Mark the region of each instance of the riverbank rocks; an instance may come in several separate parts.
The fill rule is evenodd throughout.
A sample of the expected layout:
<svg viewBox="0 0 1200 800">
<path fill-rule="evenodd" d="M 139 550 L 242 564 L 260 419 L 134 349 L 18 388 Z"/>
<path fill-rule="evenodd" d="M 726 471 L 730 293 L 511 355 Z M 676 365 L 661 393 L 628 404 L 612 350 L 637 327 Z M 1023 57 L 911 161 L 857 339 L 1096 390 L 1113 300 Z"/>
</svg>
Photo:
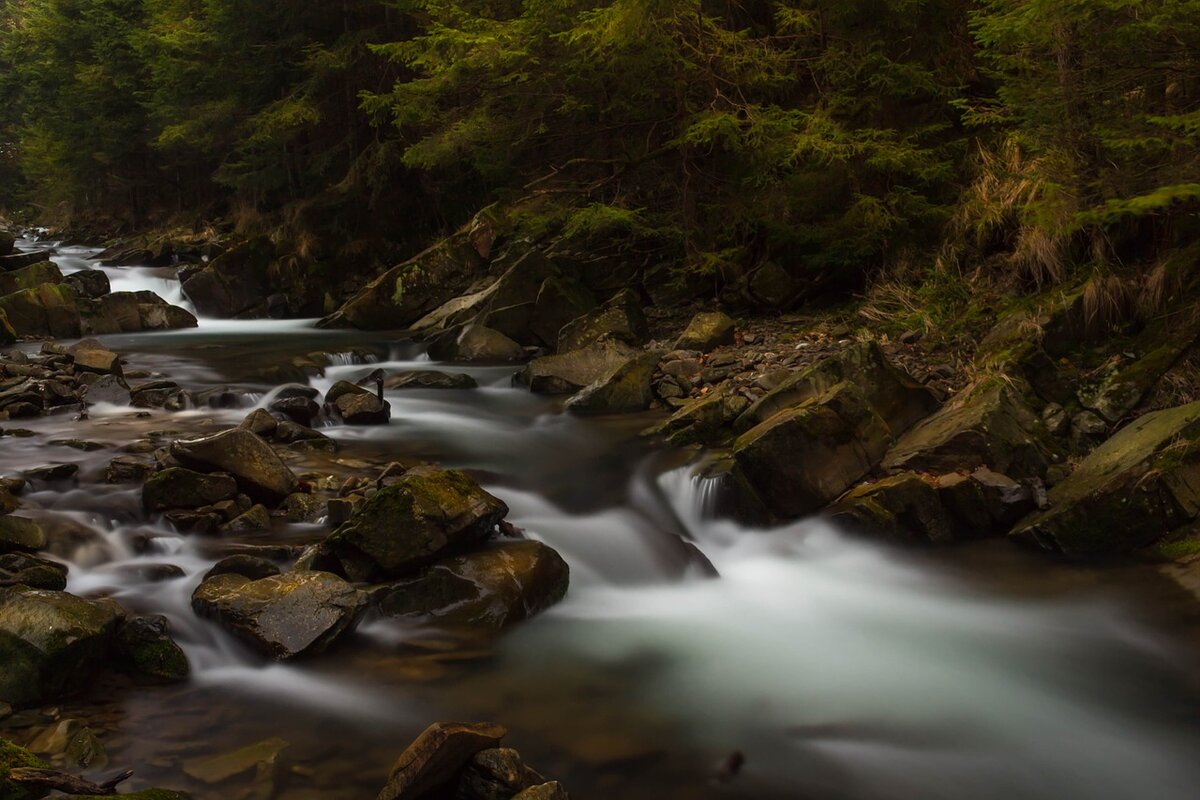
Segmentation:
<svg viewBox="0 0 1200 800">
<path fill-rule="evenodd" d="M 58 267 L 51 262 L 45 261 L 10 272 L 0 272 L 0 297 L 18 292 L 35 288 L 43 284 L 63 284 L 64 278 Z"/>
<path fill-rule="evenodd" d="M 441 625 L 498 629 L 529 618 L 559 602 L 565 596 L 569 582 L 569 567 L 558 553 L 546 545 L 536 541 L 500 542 L 479 551 L 440 561 L 416 577 L 399 583 L 377 596 L 381 613 L 393 616 L 416 616 L 433 618 Z"/>
<path fill-rule="evenodd" d="M 451 783 L 474 756 L 482 751 L 496 748 L 507 732 L 503 726 L 489 723 L 435 723 L 422 732 L 402 753 L 393 766 L 387 783 L 376 800 L 416 800 L 430 796 L 438 789 Z"/>
<path fill-rule="evenodd" d="M 253 580 L 237 574 L 223 574 L 204 581 L 193 593 L 192 605 L 197 614 L 213 620 L 258 651 L 279 661 L 322 652 L 355 627 L 367 606 L 367 595 L 337 576 L 328 573 L 312 571 L 291 573 Z"/>
<path fill-rule="evenodd" d="M 633 291 L 627 289 L 620 292 L 600 308 L 577 318 L 562 327 L 557 338 L 557 351 L 564 352 L 580 349 L 603 339 L 617 340 L 633 347 L 639 347 L 649 340 L 649 326 L 640 299 Z"/>
<path fill-rule="evenodd" d="M 733 423 L 751 406 L 751 400 L 727 386 L 722 386 L 704 396 L 689 402 L 665 421 L 644 431 L 643 435 L 665 437 L 672 445 L 681 446 L 704 443 L 712 443 L 728 437 Z"/>
<path fill-rule="evenodd" d="M 596 382 L 606 380 L 631 360 L 639 356 L 642 352 L 616 340 L 604 339 L 581 349 L 535 359 L 518 375 L 518 380 L 529 387 L 531 391 L 541 394 L 573 394 Z"/>
<path fill-rule="evenodd" d="M 729 316 L 721 312 L 703 312 L 695 315 L 689 323 L 685 331 L 677 340 L 674 346 L 675 350 L 691 350 L 707 353 L 721 346 L 735 344 L 736 322 Z"/>
<path fill-rule="evenodd" d="M 1192 522 L 1200 511 L 1200 402 L 1150 413 L 1129 424 L 1084 459 L 1073 473 L 1049 491 L 1049 508 L 1022 520 L 1013 531 L 1014 538 L 1072 557 L 1082 558 L 1118 555 L 1152 544 L 1170 532 Z"/>
<path fill-rule="evenodd" d="M 1049 466 L 1062 459 L 1040 418 L 1028 407 L 1020 384 L 999 378 L 989 378 L 963 390 L 939 411 L 916 425 L 896 442 L 883 461 L 883 467 L 889 471 L 913 470 L 938 474 L 972 470 L 984 466 L 1018 480 L 1043 477 Z"/>
<path fill-rule="evenodd" d="M 181 273 L 181 285 L 184 293 L 200 313 L 210 317 L 231 318 L 257 310 L 264 310 L 265 299 L 270 293 L 269 267 L 275 255 L 274 247 L 266 237 L 258 237 L 237 244 L 204 266 Z"/>
<path fill-rule="evenodd" d="M 78 338 L 82 331 L 80 313 L 73 293 L 63 285 L 54 283 L 44 283 L 36 287 L 23 290 L 0 297 L 0 306 L 17 336 L 60 338 Z"/>
<path fill-rule="evenodd" d="M 420 370 L 392 374 L 385 379 L 384 388 L 390 390 L 417 389 L 472 389 L 478 386 L 477 382 L 472 376 L 462 373 L 450 373 L 433 370 Z"/>
<path fill-rule="evenodd" d="M 269 446 L 249 430 L 237 428 L 199 439 L 178 441 L 171 445 L 170 452 L 182 465 L 199 471 L 227 473 L 235 479 L 239 488 L 250 497 L 273 506 L 297 490 L 300 485 L 295 475 Z"/>
<path fill-rule="evenodd" d="M 633 357 L 608 376 L 585 387 L 568 400 L 565 407 L 569 412 L 580 415 L 597 415 L 643 411 L 649 408 L 655 397 L 652 384 L 653 375 L 663 354 L 657 351 L 651 351 Z"/>
<path fill-rule="evenodd" d="M 442 557 L 459 552 L 488 538 L 509 510 L 504 503 L 485 491 L 465 472 L 429 467 L 417 467 L 410 470 L 367 500 L 353 516 L 330 535 L 320 546 L 322 553 L 332 560 L 340 574 L 357 581 L 404 576 Z M 317 558 L 316 567 L 324 569 L 325 558 Z"/>
<path fill-rule="evenodd" d="M 107 662 L 115 641 L 115 635 L 124 615 L 120 607 L 110 601 L 91 602 L 60 591 L 36 590 L 18 586 L 14 588 L 0 588 L 0 663 L 5 666 L 0 672 L 0 700 L 18 708 L 74 694 L 90 686 Z"/>
<path fill-rule="evenodd" d="M 445 342 L 438 341 L 431 345 L 430 355 L 438 359 L 463 362 L 498 363 L 510 363 L 523 362 L 526 358 L 525 348 L 501 332 L 477 323 L 469 323 L 455 334 L 451 333 Z"/>
<path fill-rule="evenodd" d="M 85 269 L 72 273 L 64 278 L 64 283 L 75 293 L 77 298 L 95 300 L 111 293 L 111 283 L 105 271 L 94 269 Z"/>
</svg>

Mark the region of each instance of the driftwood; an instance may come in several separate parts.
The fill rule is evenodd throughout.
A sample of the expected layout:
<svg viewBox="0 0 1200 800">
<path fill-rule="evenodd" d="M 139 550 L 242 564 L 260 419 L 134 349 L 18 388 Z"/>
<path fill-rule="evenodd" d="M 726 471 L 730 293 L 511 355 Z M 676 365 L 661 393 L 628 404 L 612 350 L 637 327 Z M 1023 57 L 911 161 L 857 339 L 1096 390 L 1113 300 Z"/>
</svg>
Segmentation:
<svg viewBox="0 0 1200 800">
<path fill-rule="evenodd" d="M 70 795 L 90 795 L 111 796 L 116 794 L 117 786 L 130 778 L 133 774 L 133 770 L 128 770 L 101 784 L 96 784 L 71 774 L 49 769 L 25 768 L 14 768 L 9 773 L 9 780 L 36 789 L 54 790 Z"/>
</svg>

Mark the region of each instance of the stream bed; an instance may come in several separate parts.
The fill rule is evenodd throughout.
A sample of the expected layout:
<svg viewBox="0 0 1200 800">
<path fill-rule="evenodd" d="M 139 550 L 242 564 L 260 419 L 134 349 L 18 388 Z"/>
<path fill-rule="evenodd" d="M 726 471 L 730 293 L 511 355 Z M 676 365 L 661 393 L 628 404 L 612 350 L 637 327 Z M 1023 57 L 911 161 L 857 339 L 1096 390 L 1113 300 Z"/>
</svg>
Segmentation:
<svg viewBox="0 0 1200 800">
<path fill-rule="evenodd" d="M 1056 564 L 998 541 L 927 552 L 899 549 L 849 536 L 816 519 L 762 532 L 716 517 L 713 485 L 695 475 L 693 453 L 671 452 L 637 436 L 654 415 L 588 421 L 562 414 L 558 403 L 511 385 L 511 368 L 434 364 L 418 346 L 383 334 L 316 330 L 313 321 L 202 321 L 194 331 L 100 337 L 133 368 L 161 374 L 190 390 L 230 388 L 234 406 L 138 415 L 133 409 L 96 407 L 85 421 L 67 413 L 20 423 L 34 435 L 0 439 L 0 475 L 54 462 L 79 464 L 78 482 L 33 485 L 24 497 L 32 509 L 63 516 L 85 533 L 68 554 L 71 593 L 112 596 L 132 612 L 165 614 L 192 664 L 192 680 L 178 687 L 139 687 L 103 676 L 90 697 L 57 705 L 57 716 L 82 720 L 99 735 L 109 758 L 94 776 L 133 767 L 133 786 L 157 785 L 190 791 L 198 799 L 372 798 L 410 738 L 434 720 L 501 721 L 527 762 L 565 785 L 576 800 L 727 797 L 832 800 L 1192 800 L 1200 786 L 1200 605 L 1151 567 L 1085 568 Z M 492 642 L 387 619 L 369 618 L 347 642 L 319 658 L 286 665 L 267 663 L 190 610 L 189 597 L 202 576 L 233 544 L 304 544 L 321 538 L 323 525 L 289 525 L 234 541 L 181 534 L 142 513 L 138 486 L 104 484 L 103 471 L 120 447 L 155 430 L 194 436 L 234 426 L 291 378 L 284 367 L 317 351 L 326 352 L 324 374 L 307 379 L 322 392 L 339 379 L 357 380 L 374 370 L 437 369 L 472 374 L 479 389 L 389 391 L 393 421 L 382 428 L 323 427 L 340 445 L 340 464 L 425 459 L 468 469 L 511 508 L 509 521 L 558 550 L 571 566 L 571 589 L 564 603 Z M 282 750 L 274 766 L 211 785 L 193 775 L 196 760 L 273 739 Z M 172 269 L 106 268 L 115 290 L 153 290 L 171 302 L 186 304 Z M 54 259 L 65 273 L 92 266 L 93 249 L 62 247 Z M 745 769 L 726 783 L 711 778 L 734 750 L 745 754 Z M 150 566 L 179 566 L 184 576 L 161 581 Z M 58 443 L 72 438 L 105 446 L 89 453 Z"/>
</svg>

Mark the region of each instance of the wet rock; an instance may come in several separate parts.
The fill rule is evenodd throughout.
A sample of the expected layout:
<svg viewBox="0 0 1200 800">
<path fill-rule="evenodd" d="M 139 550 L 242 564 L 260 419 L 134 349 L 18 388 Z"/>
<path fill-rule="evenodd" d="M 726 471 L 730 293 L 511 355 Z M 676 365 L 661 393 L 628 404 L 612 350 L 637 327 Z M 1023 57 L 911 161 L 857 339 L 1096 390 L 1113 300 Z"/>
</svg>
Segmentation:
<svg viewBox="0 0 1200 800">
<path fill-rule="evenodd" d="M 733 421 L 739 417 L 752 405 L 749 400 L 729 386 L 723 386 L 710 393 L 686 404 L 666 421 L 643 432 L 643 436 L 664 436 L 672 445 L 679 446 L 700 443 L 716 443 L 731 436 Z"/>
<path fill-rule="evenodd" d="M 261 437 L 268 439 L 272 438 L 278 426 L 278 422 L 272 414 L 264 409 L 256 409 L 245 418 L 240 426 Z"/>
<path fill-rule="evenodd" d="M 193 511 L 183 510 L 169 510 L 164 515 L 164 519 L 180 532 L 206 535 L 215 534 L 223 523 L 224 519 L 222 515 L 214 511 L 202 509 Z"/>
<path fill-rule="evenodd" d="M 197 470 L 226 472 L 233 476 L 241 490 L 256 500 L 274 505 L 297 490 L 299 484 L 295 475 L 269 446 L 248 430 L 237 428 L 196 440 L 178 441 L 171 445 L 171 454 L 182 464 Z"/>
<path fill-rule="evenodd" d="M 122 372 L 122 362 L 118 355 L 106 349 L 95 340 L 85 340 L 70 349 L 77 370 L 107 375 L 121 376 Z"/>
<path fill-rule="evenodd" d="M 341 394 L 333 404 L 337 414 L 345 424 L 358 426 L 385 425 L 390 421 L 391 411 L 390 403 L 384 400 L 380 400 L 375 393 L 365 392 Z"/>
<path fill-rule="evenodd" d="M 14 251 L 17 237 L 11 232 L 4 229 L 0 229 L 0 257 L 9 257 Z"/>
<path fill-rule="evenodd" d="M 84 400 L 89 405 L 95 405 L 103 403 L 118 406 L 130 406 L 132 402 L 132 396 L 128 385 L 123 378 L 117 375 L 103 375 L 88 386 L 84 394 Z"/>
<path fill-rule="evenodd" d="M 192 605 L 197 614 L 212 619 L 262 653 L 279 660 L 322 652 L 356 625 L 367 605 L 367 596 L 337 576 L 322 572 L 296 572 L 252 581 L 241 575 L 231 574 L 220 575 L 202 583 L 193 594 Z"/>
<path fill-rule="evenodd" d="M 1115 555 L 1153 544 L 1169 532 L 1188 524 L 1200 513 L 1200 402 L 1151 413 L 1129 424 L 1084 459 L 1072 474 L 1048 492 L 1049 508 L 1020 521 L 1013 533 L 1016 539 L 1073 557 L 1085 558 Z"/>
<path fill-rule="evenodd" d="M 535 359 L 520 374 L 519 379 L 535 393 L 544 394 L 572 394 L 596 382 L 605 380 L 642 352 L 615 340 L 605 339 L 581 349 Z"/>
<path fill-rule="evenodd" d="M 882 463 L 889 472 L 909 470 L 939 474 L 973 470 L 983 465 L 1017 480 L 1043 476 L 1050 465 L 1060 458 L 1041 421 L 1029 408 L 1018 386 L 999 379 L 990 379 L 966 388 L 939 411 L 918 424 L 899 439 Z"/>
<path fill-rule="evenodd" d="M 661 356 L 661 352 L 651 351 L 632 358 L 607 377 L 587 386 L 568 400 L 565 407 L 570 412 L 581 415 L 592 415 L 634 412 L 648 409 L 654 398 L 652 379 Z"/>
<path fill-rule="evenodd" d="M 813 513 L 832 501 L 873 471 L 893 441 L 891 428 L 853 384 L 844 381 L 803 405 L 780 412 L 738 437 L 733 450 L 736 470 L 776 516 L 787 518 Z"/>
<path fill-rule="evenodd" d="M 30 265 L 48 261 L 53 254 L 52 250 L 44 249 L 30 252 L 16 252 L 0 255 L 0 271 L 14 271 Z"/>
<path fill-rule="evenodd" d="M 436 790 L 453 782 L 459 773 L 478 752 L 496 748 L 507 732 L 502 726 L 488 723 L 435 723 L 422 732 L 399 757 L 392 769 L 387 783 L 376 800 L 415 800 L 429 796 Z"/>
<path fill-rule="evenodd" d="M 22 517 L 3 515 L 0 519 L 0 553 L 19 551 L 28 552 L 36 552 L 46 546 L 46 538 L 44 532 L 39 524 L 33 520 Z"/>
<path fill-rule="evenodd" d="M 956 538 L 963 539 L 1006 533 L 1016 522 L 1036 508 L 1034 494 L 1030 487 L 986 468 L 980 468 L 968 474 L 954 473 L 937 477 L 935 481 L 939 498 L 953 519 L 956 531 Z"/>
<path fill-rule="evenodd" d="M 721 346 L 730 345 L 735 343 L 736 322 L 726 314 L 719 312 L 701 313 L 695 315 L 684 332 L 675 343 L 675 350 L 693 350 L 707 353 Z"/>
<path fill-rule="evenodd" d="M 110 483 L 141 483 L 147 480 L 154 472 L 155 467 L 152 462 L 132 456 L 120 456 L 111 461 L 105 471 L 105 482 Z"/>
<path fill-rule="evenodd" d="M 133 563 L 117 566 L 113 571 L 131 580 L 144 583 L 160 583 L 175 580 L 186 577 L 186 573 L 177 565 L 166 563 Z"/>
<path fill-rule="evenodd" d="M 0 700 L 16 707 L 31 705 L 74 694 L 90 686 L 101 668 L 107 663 L 123 613 L 114 602 L 90 602 L 64 592 L 16 588 L 0 588 L 0 662 L 5 666 L 0 672 Z"/>
<path fill-rule="evenodd" d="M 441 624 L 498 629 L 529 618 L 559 602 L 566 594 L 569 581 L 569 567 L 555 550 L 537 541 L 502 542 L 479 551 L 441 561 L 426 570 L 419 576 L 397 584 L 379 597 L 379 609 L 386 615 L 432 617 Z"/>
<path fill-rule="evenodd" d="M 50 769 L 50 765 L 26 749 L 0 738 L 0 797 L 4 800 L 37 800 L 47 793 L 43 790 L 35 790 L 8 778 L 11 770 L 20 768 L 43 769 Z"/>
<path fill-rule="evenodd" d="M 64 282 L 75 294 L 78 298 L 97 299 L 110 293 L 111 289 L 110 281 L 106 273 L 101 270 L 93 269 L 79 270 L 65 277 Z"/>
<path fill-rule="evenodd" d="M 931 479 L 915 473 L 902 473 L 854 488 L 827 512 L 832 519 L 851 527 L 898 541 L 924 540 L 933 543 L 945 543 L 955 540 L 954 527 L 939 498 L 937 490 Z"/>
<path fill-rule="evenodd" d="M 288 496 L 280 506 L 286 520 L 295 523 L 315 522 L 325 515 L 325 500 L 315 495 L 303 493 L 296 493 Z"/>
<path fill-rule="evenodd" d="M 290 745 L 286 740 L 276 737 L 246 746 L 233 751 L 213 756 L 191 759 L 183 763 L 183 771 L 191 777 L 206 784 L 218 784 L 236 776 L 254 770 L 261 773 L 264 765 L 273 766 L 278 758 Z"/>
<path fill-rule="evenodd" d="M 30 588 L 56 591 L 65 590 L 68 570 L 65 565 L 20 552 L 8 552 L 0 556 L 0 583 L 20 583 Z M 0 549 L 4 544 L 0 543 Z"/>
<path fill-rule="evenodd" d="M 148 331 L 159 331 L 188 329 L 198 327 L 198 320 L 191 312 L 181 307 L 170 305 L 165 300 L 160 302 L 144 303 L 139 303 L 137 309 L 141 330 Z"/>
<path fill-rule="evenodd" d="M 45 482 L 59 482 L 73 479 L 78 475 L 79 469 L 78 464 L 58 463 L 32 468 L 24 472 L 24 476 L 29 479 Z"/>
<path fill-rule="evenodd" d="M 313 429 L 298 424 L 289 420 L 280 420 L 270 440 L 287 445 L 289 449 L 300 451 L 312 451 L 335 452 L 339 449 L 336 441 Z"/>
<path fill-rule="evenodd" d="M 221 526 L 221 531 L 225 533 L 241 533 L 270 530 L 270 514 L 263 505 L 254 505 L 248 510 Z"/>
<path fill-rule="evenodd" d="M 131 395 L 130 405 L 136 408 L 142 408 L 161 409 L 169 411 L 180 411 L 187 408 L 188 402 L 183 390 L 176 383 L 165 380 L 155 380 L 133 386 L 130 391 Z"/>
<path fill-rule="evenodd" d="M 510 748 L 494 748 L 481 751 L 472 757 L 459 776 L 456 795 L 463 800 L 509 800 L 515 795 L 527 789 L 545 783 L 545 778 L 526 765 L 517 751 Z"/>
<path fill-rule="evenodd" d="M 467 325 L 442 348 L 431 348 L 431 355 L 437 358 L 463 362 L 496 363 L 514 363 L 524 361 L 526 357 L 524 347 L 501 332 L 476 323 Z"/>
<path fill-rule="evenodd" d="M 163 615 L 132 617 L 126 620 L 119 630 L 116 641 L 114 665 L 119 669 L 136 677 L 139 681 L 147 683 L 175 683 L 187 680 L 190 668 L 186 655 L 176 642 L 170 637 L 168 620 Z"/>
<path fill-rule="evenodd" d="M 225 474 L 209 474 L 176 467 L 166 469 L 150 477 L 143 486 L 142 497 L 143 506 L 147 511 L 156 512 L 171 509 L 199 509 L 236 496 L 238 492 L 238 485 L 234 478 Z"/>
<path fill-rule="evenodd" d="M 449 373 L 431 370 L 396 373 L 388 377 L 383 386 L 389 390 L 416 389 L 472 389 L 477 387 L 477 381 L 469 375 L 461 373 Z"/>
<path fill-rule="evenodd" d="M 562 784 L 557 781 L 551 781 L 525 790 L 514 796 L 511 800 L 569 800 L 569 796 Z"/>
<path fill-rule="evenodd" d="M 270 411 L 281 414 L 299 425 L 310 427 L 313 420 L 320 414 L 320 408 L 316 402 L 309 397 L 296 397 L 278 398 L 269 404 Z"/>
<path fill-rule="evenodd" d="M 11 272 L 0 272 L 0 296 L 4 296 L 25 290 L 35 289 L 43 284 L 61 284 L 64 279 L 58 267 L 50 261 L 39 262 Z"/>
<path fill-rule="evenodd" d="M 4 312 L 13 330 L 20 336 L 60 338 L 78 338 L 81 334 L 81 319 L 74 295 L 70 290 L 60 284 L 46 283 L 39 286 L 0 297 L 0 311 Z"/>
<path fill-rule="evenodd" d="M 181 284 L 184 293 L 200 313 L 209 317 L 232 318 L 255 310 L 269 293 L 268 268 L 274 256 L 274 248 L 264 236 L 239 243 L 199 270 L 189 270 Z"/>
<path fill-rule="evenodd" d="M 627 289 L 620 292 L 600 308 L 574 320 L 562 328 L 557 339 L 557 349 L 560 353 L 581 349 L 605 339 L 615 340 L 638 348 L 649 340 L 649 328 L 640 299 L 633 291 Z"/>
<path fill-rule="evenodd" d="M 441 557 L 482 541 L 490 535 L 509 510 L 504 503 L 486 492 L 465 472 L 418 466 L 407 472 L 392 485 L 379 490 L 350 519 L 331 534 L 322 545 L 336 561 L 342 573 L 355 581 L 376 577 L 401 577 Z"/>
<path fill-rule="evenodd" d="M 230 574 L 239 575 L 253 581 L 282 574 L 281 570 L 274 562 L 262 557 L 245 554 L 235 554 L 224 558 L 217 562 L 204 576 L 203 581 L 222 575 Z"/>
</svg>

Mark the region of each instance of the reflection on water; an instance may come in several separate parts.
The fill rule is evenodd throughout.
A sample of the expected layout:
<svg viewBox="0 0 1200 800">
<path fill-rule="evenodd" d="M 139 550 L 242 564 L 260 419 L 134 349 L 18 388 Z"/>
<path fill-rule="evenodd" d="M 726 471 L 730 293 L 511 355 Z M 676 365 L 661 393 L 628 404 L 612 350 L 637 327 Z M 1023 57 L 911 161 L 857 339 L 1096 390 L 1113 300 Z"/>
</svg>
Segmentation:
<svg viewBox="0 0 1200 800">
<path fill-rule="evenodd" d="M 132 409 L 95 409 L 87 422 L 60 415 L 27 423 L 34 435 L 1 439 L 0 472 L 18 472 L 35 463 L 69 462 L 81 465 L 80 484 L 34 485 L 26 496 L 33 510 L 58 524 L 56 554 L 72 563 L 70 591 L 114 596 L 134 612 L 165 613 L 194 666 L 194 680 L 182 687 L 134 688 L 106 678 L 94 698 L 63 706 L 101 731 L 113 764 L 136 766 L 140 782 L 186 787 L 202 798 L 241 796 L 251 780 L 208 788 L 184 774 L 186 761 L 278 735 L 289 740 L 288 769 L 274 776 L 278 798 L 372 796 L 407 739 L 434 719 L 496 719 L 508 725 L 528 761 L 567 783 L 576 798 L 691 798 L 695 797 L 1007 800 L 1192 798 L 1200 781 L 1193 655 L 1152 624 L 1105 576 L 1064 571 L 1018 552 L 993 556 L 988 546 L 932 555 L 900 552 L 844 536 L 819 520 L 758 532 L 713 517 L 714 486 L 635 436 L 646 420 L 583 420 L 561 415 L 555 403 L 512 387 L 510 369 L 434 365 L 415 347 L 370 334 L 315 331 L 309 322 L 203 322 L 198 331 L 108 337 L 134 368 L 155 370 L 192 389 L 230 385 L 250 393 L 243 407 L 135 417 Z M 182 536 L 141 515 L 137 489 L 97 482 L 119 446 L 156 433 L 196 434 L 237 424 L 254 404 L 265 406 L 276 386 L 263 371 L 317 350 L 332 351 L 323 375 L 305 378 L 322 392 L 339 379 L 356 380 L 375 368 L 469 371 L 481 389 L 392 391 L 393 422 L 384 428 L 326 428 L 341 443 L 340 464 L 423 457 L 473 469 L 512 509 L 510 521 L 558 549 L 572 565 L 572 587 L 566 602 L 496 643 L 467 640 L 371 618 L 350 641 L 325 657 L 299 665 L 269 665 L 189 610 L 190 593 L 213 562 L 235 544 L 304 543 L 322 536 L 319 526 L 291 526 L 238 542 Z M 113 268 L 113 288 L 149 289 L 175 299 L 178 286 L 160 271 Z M 708 781 L 716 763 L 735 749 L 748 756 L 744 775 L 720 787 Z M 85 453 L 54 442 L 70 437 L 100 441 L 105 449 Z M 83 268 L 88 251 L 64 251 L 57 259 L 65 270 Z M 316 456 L 296 469 L 333 468 Z"/>
</svg>

